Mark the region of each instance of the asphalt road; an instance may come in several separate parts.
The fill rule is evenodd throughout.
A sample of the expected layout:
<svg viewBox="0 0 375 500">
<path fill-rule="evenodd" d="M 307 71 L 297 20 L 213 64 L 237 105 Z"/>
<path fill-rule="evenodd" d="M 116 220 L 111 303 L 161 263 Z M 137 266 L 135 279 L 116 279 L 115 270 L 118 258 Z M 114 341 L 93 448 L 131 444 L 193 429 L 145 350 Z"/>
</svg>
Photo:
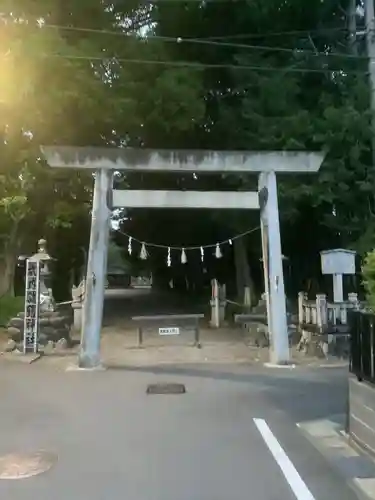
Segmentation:
<svg viewBox="0 0 375 500">
<path fill-rule="evenodd" d="M 2 362 L 0 366 L 1 394 L 0 433 L 0 455 L 12 452 L 24 452 L 42 449 L 58 454 L 58 461 L 51 470 L 33 478 L 18 480 L 0 480 L 0 498 L 12 500 L 283 500 L 354 500 L 357 496 L 296 426 L 296 422 L 320 418 L 345 411 L 345 372 L 337 369 L 314 371 L 304 369 L 271 371 L 262 368 L 219 366 L 200 368 L 194 366 L 159 368 L 109 370 L 105 372 L 62 372 L 39 365 L 23 366 Z M 166 380 L 185 383 L 188 392 L 183 395 L 145 395 L 147 384 Z"/>
</svg>

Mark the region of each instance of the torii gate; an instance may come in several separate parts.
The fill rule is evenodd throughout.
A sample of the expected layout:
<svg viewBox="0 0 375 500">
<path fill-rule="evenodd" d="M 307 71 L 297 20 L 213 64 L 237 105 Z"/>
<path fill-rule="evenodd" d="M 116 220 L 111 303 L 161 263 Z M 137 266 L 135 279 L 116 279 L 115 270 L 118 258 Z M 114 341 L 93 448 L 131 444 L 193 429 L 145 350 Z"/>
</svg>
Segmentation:
<svg viewBox="0 0 375 500">
<path fill-rule="evenodd" d="M 95 179 L 85 299 L 83 314 L 82 335 L 78 367 L 85 369 L 95 369 L 101 367 L 100 344 L 111 210 L 115 208 L 189 208 L 232 209 L 260 209 L 262 244 L 268 324 L 271 341 L 271 362 L 282 365 L 289 363 L 289 350 L 278 205 L 276 173 L 317 173 L 323 161 L 325 154 L 318 152 L 303 152 L 269 151 L 261 152 L 186 150 L 155 150 L 124 148 L 68 147 L 42 146 L 41 152 L 50 167 L 96 170 Z M 113 190 L 112 183 L 113 172 L 118 170 L 148 172 L 198 173 L 199 175 L 222 172 L 232 173 L 258 173 L 258 192 L 148 191 L 144 190 Z"/>
</svg>

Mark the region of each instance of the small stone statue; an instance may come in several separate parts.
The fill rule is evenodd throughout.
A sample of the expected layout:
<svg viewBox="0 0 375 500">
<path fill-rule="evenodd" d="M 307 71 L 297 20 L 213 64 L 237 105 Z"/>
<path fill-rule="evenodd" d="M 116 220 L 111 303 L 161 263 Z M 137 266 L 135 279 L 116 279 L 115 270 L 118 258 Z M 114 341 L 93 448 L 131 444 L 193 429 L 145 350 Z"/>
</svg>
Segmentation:
<svg viewBox="0 0 375 500">
<path fill-rule="evenodd" d="M 84 278 L 77 287 L 73 285 L 72 290 L 72 306 L 74 317 L 73 325 L 75 331 L 80 332 L 82 325 L 82 312 L 83 304 L 85 296 L 86 282 Z"/>
<path fill-rule="evenodd" d="M 86 284 L 84 278 L 79 284 L 77 287 L 73 284 L 72 291 L 72 299 L 73 303 L 77 303 L 78 302 L 82 303 L 84 300 Z"/>
</svg>

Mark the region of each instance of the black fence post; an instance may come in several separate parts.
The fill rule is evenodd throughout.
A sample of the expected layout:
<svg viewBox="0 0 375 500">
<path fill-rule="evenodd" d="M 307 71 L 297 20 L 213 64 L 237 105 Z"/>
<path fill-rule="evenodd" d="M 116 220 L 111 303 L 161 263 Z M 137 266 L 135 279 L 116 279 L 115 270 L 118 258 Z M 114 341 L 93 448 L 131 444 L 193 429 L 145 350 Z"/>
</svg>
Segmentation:
<svg viewBox="0 0 375 500">
<path fill-rule="evenodd" d="M 350 329 L 350 343 L 349 366 L 350 372 L 356 375 L 359 381 L 366 380 L 375 384 L 375 348 L 374 344 L 375 340 L 375 314 L 361 311 L 350 311 L 348 318 Z"/>
<path fill-rule="evenodd" d="M 371 380 L 375 381 L 374 380 L 374 330 L 374 320 L 372 316 L 372 314 L 369 318 L 370 336 L 370 372 Z"/>
<path fill-rule="evenodd" d="M 346 434 L 349 434 L 350 432 L 350 399 L 349 380 L 349 376 L 347 379 L 347 385 L 346 404 L 346 413 L 345 426 L 345 430 Z"/>
</svg>

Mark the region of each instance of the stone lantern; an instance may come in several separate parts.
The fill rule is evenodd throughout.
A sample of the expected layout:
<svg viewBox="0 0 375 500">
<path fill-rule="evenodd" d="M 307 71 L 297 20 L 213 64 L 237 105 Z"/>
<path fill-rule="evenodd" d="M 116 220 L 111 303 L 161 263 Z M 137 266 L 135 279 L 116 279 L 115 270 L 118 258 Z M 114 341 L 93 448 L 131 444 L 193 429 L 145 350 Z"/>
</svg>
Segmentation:
<svg viewBox="0 0 375 500">
<path fill-rule="evenodd" d="M 52 292 L 51 283 L 51 279 L 50 262 L 54 260 L 47 252 L 46 245 L 47 247 L 47 243 L 45 239 L 40 239 L 38 242 L 38 252 L 30 257 L 28 261 L 35 262 L 40 261 L 40 282 L 39 286 L 40 294 L 40 311 L 55 311 L 55 303 Z"/>
</svg>

